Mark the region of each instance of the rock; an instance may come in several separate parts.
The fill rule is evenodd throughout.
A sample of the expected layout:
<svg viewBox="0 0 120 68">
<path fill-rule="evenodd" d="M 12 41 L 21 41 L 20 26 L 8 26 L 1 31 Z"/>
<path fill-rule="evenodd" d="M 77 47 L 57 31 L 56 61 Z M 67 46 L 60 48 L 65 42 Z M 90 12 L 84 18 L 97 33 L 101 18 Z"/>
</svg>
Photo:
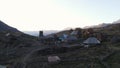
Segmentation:
<svg viewBox="0 0 120 68">
<path fill-rule="evenodd" d="M 48 62 L 51 63 L 58 63 L 61 59 L 57 56 L 49 56 L 48 58 Z"/>
</svg>

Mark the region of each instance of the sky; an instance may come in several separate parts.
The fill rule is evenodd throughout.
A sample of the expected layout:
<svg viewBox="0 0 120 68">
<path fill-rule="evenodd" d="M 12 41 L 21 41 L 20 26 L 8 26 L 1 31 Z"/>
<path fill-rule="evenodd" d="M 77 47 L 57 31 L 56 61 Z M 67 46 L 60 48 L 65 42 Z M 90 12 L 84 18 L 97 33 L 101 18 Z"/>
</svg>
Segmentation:
<svg viewBox="0 0 120 68">
<path fill-rule="evenodd" d="M 119 19 L 120 19 L 120 10 L 119 8 L 120 4 L 120 0 L 0 0 L 0 20 L 1 20 L 7 24 L 18 29 L 22 31 L 29 31 L 46 30 L 62 30 L 66 28 L 74 28 L 79 27 L 81 28 L 87 26 L 96 25 L 102 23 L 110 23 Z"/>
</svg>

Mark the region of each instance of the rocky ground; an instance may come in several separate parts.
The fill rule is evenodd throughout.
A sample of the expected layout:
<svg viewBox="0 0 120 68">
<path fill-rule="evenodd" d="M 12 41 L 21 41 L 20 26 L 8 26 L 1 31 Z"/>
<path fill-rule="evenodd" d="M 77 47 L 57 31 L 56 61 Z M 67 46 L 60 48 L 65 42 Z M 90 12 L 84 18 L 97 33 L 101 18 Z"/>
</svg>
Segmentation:
<svg viewBox="0 0 120 68">
<path fill-rule="evenodd" d="M 39 67 L 44 68 L 69 68 L 67 67 L 72 68 L 80 68 L 78 67 L 87 68 L 119 68 L 119 60 L 116 59 L 120 59 L 113 56 L 115 56 L 119 57 L 119 53 L 118 55 L 120 49 L 118 48 L 117 47 L 117 51 L 114 46 L 110 45 L 111 46 L 106 45 L 106 43 L 103 44 L 99 46 L 94 46 L 87 48 L 86 48 L 80 46 L 74 47 L 74 45 L 68 45 L 73 47 L 65 48 L 65 46 L 63 50 L 63 47 L 57 47 L 55 46 L 48 48 L 48 45 L 47 48 L 40 49 L 42 48 L 36 48 L 34 51 L 34 49 L 30 52 L 24 56 L 22 60 L 19 60 L 17 61 L 13 64 L 11 65 L 15 68 L 41 68 Z M 61 60 L 59 63 L 49 63 L 47 59 L 49 55 L 58 56 L 59 56 Z"/>
<path fill-rule="evenodd" d="M 0 33 L 0 65 L 4 65 L 8 67 L 9 68 L 119 68 L 120 66 L 120 42 L 112 43 L 111 44 L 110 40 L 109 40 L 105 42 L 103 41 L 101 45 L 93 46 L 91 46 L 87 48 L 83 47 L 83 44 L 81 43 L 65 44 L 61 43 L 58 45 L 51 45 L 41 44 L 37 37 L 30 36 L 22 33 L 20 32 L 16 33 L 7 31 L 3 31 L 1 32 Z M 113 35 L 114 37 L 115 35 L 120 36 L 120 28 L 118 23 L 118 25 L 110 26 L 107 27 L 109 28 L 95 28 L 96 32 L 100 32 L 105 33 L 109 35 L 111 39 Z M 61 60 L 62 61 L 55 63 L 49 63 L 48 60 L 48 56 L 59 56 Z M 8 36 L 7 36 L 5 35 L 9 33 L 12 35 Z M 69 33 L 67 32 L 69 31 L 64 31 L 59 34 L 61 34 L 65 32 Z"/>
</svg>

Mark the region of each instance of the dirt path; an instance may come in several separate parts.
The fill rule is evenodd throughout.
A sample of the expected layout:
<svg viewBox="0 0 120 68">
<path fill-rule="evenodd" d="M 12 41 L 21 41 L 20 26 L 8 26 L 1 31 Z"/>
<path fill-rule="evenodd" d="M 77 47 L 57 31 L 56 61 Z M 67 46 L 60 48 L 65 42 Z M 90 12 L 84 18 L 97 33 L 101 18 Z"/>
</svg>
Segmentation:
<svg viewBox="0 0 120 68">
<path fill-rule="evenodd" d="M 26 68 L 27 64 L 27 60 L 29 60 L 29 59 L 33 53 L 37 52 L 37 51 L 50 47 L 46 45 L 44 46 L 38 45 L 33 47 L 32 47 L 27 50 L 27 54 L 25 55 L 24 55 L 23 59 L 19 60 L 21 61 L 17 61 L 12 65 L 13 66 L 9 68 Z"/>
<path fill-rule="evenodd" d="M 48 46 L 44 46 L 42 47 L 38 47 L 34 49 L 30 50 L 32 51 L 26 55 L 23 59 L 22 63 L 24 64 L 23 68 L 26 68 L 26 64 L 27 66 L 26 62 L 32 54 L 40 50 L 47 48 L 50 48 Z"/>
</svg>

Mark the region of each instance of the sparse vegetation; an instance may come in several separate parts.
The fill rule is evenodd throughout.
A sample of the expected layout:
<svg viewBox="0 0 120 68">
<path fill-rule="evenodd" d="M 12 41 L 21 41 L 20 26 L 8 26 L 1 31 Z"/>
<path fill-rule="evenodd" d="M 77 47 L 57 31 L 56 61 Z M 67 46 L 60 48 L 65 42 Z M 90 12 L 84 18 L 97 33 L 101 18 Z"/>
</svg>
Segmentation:
<svg viewBox="0 0 120 68">
<path fill-rule="evenodd" d="M 81 41 L 76 41 L 81 43 L 77 43 L 80 46 L 73 46 L 77 44 L 75 43 L 69 44 L 64 44 L 64 43 L 57 45 L 59 46 L 53 45 L 47 45 L 41 44 L 37 38 L 32 36 L 27 35 L 20 32 L 19 36 L 13 32 L 10 32 L 13 36 L 10 36 L 8 37 L 4 35 L 9 32 L 6 31 L 4 31 L 0 33 L 0 64 L 7 65 L 8 65 L 9 63 L 10 67 L 21 68 L 40 68 L 109 68 L 107 67 L 114 68 L 119 68 L 120 66 L 120 42 L 112 43 L 111 43 L 110 39 L 114 36 L 120 36 L 120 24 L 118 23 L 116 24 L 110 25 L 105 28 L 91 28 L 94 29 L 89 31 L 93 32 L 93 30 L 96 32 L 106 34 L 107 38 L 108 38 L 107 41 L 102 41 L 102 44 L 97 46 L 92 46 L 88 48 L 85 48 L 82 46 Z M 48 62 L 47 57 L 50 55 L 56 55 L 60 57 L 61 61 L 58 63 L 53 64 L 49 63 Z M 59 36 L 63 34 L 63 33 L 70 34 L 71 31 L 74 31 L 72 30 L 66 30 L 68 31 L 63 31 L 56 34 L 57 35 Z M 65 48 L 61 46 L 70 46 L 72 47 Z M 15 40 L 11 40 L 11 37 L 13 37 L 14 35 Z M 80 29 L 80 31 L 86 31 L 86 29 Z M 79 30 L 79 28 L 75 29 L 78 30 Z M 89 34 L 88 36 L 90 36 Z M 82 35 L 81 37 L 83 37 Z"/>
</svg>

